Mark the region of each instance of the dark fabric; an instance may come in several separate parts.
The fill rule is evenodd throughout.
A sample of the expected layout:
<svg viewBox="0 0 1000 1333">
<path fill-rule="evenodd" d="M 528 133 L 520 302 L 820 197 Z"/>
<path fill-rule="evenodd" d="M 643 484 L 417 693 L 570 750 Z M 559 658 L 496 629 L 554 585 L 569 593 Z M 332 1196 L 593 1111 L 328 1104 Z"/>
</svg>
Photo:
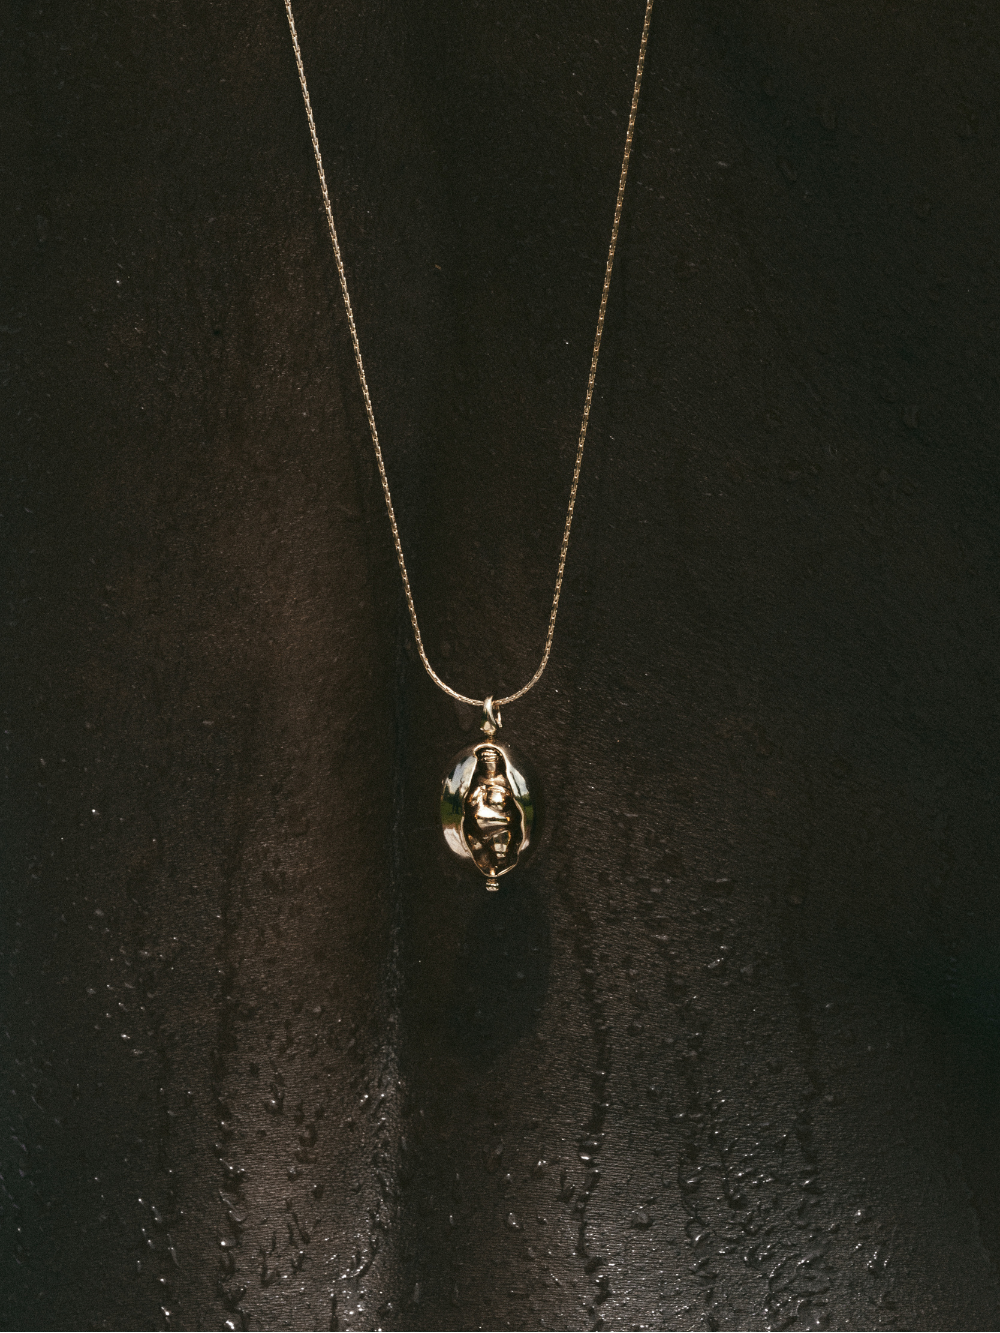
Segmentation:
<svg viewBox="0 0 1000 1333">
<path fill-rule="evenodd" d="M 544 843 L 495 895 L 445 848 L 435 808 L 448 759 L 475 738 L 474 716 L 435 690 L 415 657 L 354 368 L 281 3 L 12 3 L 4 8 L 3 544 L 5 619 L 0 1317 L 5 1328 L 995 1329 L 998 1325 L 998 593 L 998 234 L 1000 13 L 984 0 L 806 6 L 786 0 L 659 0 L 555 652 L 542 684 L 504 716 L 504 739 L 534 762 L 547 794 Z M 642 17 L 642 3 L 301 3 L 300 32 L 391 481 L 429 654 L 455 688 L 478 695 L 517 689 L 537 666 L 548 613 Z"/>
</svg>

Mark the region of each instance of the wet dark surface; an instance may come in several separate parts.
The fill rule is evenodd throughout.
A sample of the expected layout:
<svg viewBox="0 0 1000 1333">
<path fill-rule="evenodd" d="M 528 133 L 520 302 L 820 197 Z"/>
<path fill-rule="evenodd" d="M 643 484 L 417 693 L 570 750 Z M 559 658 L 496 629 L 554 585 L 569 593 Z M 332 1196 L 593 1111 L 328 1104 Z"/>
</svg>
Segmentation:
<svg viewBox="0 0 1000 1333">
<path fill-rule="evenodd" d="M 505 737 L 535 761 L 548 795 L 546 842 L 496 896 L 448 856 L 435 821 L 438 782 L 475 720 L 431 686 L 412 649 L 279 3 L 11 4 L 5 11 L 3 378 L 4 795 L 0 1316 L 4 1328 L 992 1329 L 998 1325 L 998 826 L 998 111 L 1000 15 L 991 3 L 659 3 L 555 657 L 543 682 L 505 717 Z M 544 635 L 641 20 L 641 4 L 302 4 L 300 31 L 415 594 L 431 658 L 460 691 L 506 693 L 534 671 Z"/>
</svg>

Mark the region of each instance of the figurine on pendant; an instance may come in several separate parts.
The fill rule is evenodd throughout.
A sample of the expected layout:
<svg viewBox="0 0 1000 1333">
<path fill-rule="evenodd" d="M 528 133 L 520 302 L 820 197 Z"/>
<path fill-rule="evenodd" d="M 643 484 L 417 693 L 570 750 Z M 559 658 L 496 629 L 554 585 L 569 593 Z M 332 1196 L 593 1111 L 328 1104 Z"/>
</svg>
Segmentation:
<svg viewBox="0 0 1000 1333">
<path fill-rule="evenodd" d="M 441 815 L 445 838 L 452 850 L 465 859 L 470 859 L 487 878 L 487 889 L 498 889 L 498 877 L 512 870 L 522 861 L 532 845 L 536 822 L 536 808 L 523 767 L 506 746 L 496 741 L 495 732 L 500 723 L 491 701 L 487 701 L 483 729 L 488 739 L 465 750 L 455 758 L 442 786 Z"/>
<path fill-rule="evenodd" d="M 491 877 L 516 865 L 522 841 L 521 816 L 507 780 L 502 754 L 494 745 L 484 745 L 477 749 L 478 762 L 473 775 L 473 784 L 465 800 L 465 816 L 463 827 L 466 842 L 479 869 Z"/>
</svg>

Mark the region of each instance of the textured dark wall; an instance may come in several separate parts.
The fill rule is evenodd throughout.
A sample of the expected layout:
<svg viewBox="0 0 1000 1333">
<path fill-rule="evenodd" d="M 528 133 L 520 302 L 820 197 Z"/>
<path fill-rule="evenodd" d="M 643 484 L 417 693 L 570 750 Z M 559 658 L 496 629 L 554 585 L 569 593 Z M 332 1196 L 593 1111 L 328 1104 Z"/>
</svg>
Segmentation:
<svg viewBox="0 0 1000 1333">
<path fill-rule="evenodd" d="M 992 0 L 806 5 L 788 0 L 659 0 L 556 653 L 542 685 L 506 715 L 505 737 L 531 754 L 549 795 L 547 843 L 494 897 L 448 856 L 435 820 L 436 784 L 475 720 L 432 687 L 414 656 L 338 294 L 280 2 L 11 3 L 4 8 L 3 391 L 4 768 L 0 1313 L 4 1328 L 996 1329 L 1000 1219 L 996 755 L 1000 744 L 997 415 L 1000 14 Z M 429 651 L 455 687 L 477 694 L 518 687 L 538 661 L 556 559 L 641 20 L 641 3 L 300 3 L 300 30 L 394 491 Z"/>
</svg>

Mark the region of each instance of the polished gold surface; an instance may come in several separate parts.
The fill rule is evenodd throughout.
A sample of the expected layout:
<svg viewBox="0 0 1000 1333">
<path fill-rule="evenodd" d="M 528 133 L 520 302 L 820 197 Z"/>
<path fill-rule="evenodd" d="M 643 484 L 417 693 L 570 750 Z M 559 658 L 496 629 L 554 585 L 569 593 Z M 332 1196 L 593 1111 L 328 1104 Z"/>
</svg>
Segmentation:
<svg viewBox="0 0 1000 1333">
<path fill-rule="evenodd" d="M 542 661 L 533 676 L 519 691 L 495 702 L 494 706 L 508 704 L 523 696 L 537 683 L 544 671 L 550 656 L 564 573 L 605 319 L 607 302 L 619 229 L 653 5 L 653 0 L 647 0 L 611 234 L 572 480 Z M 433 669 L 424 648 L 393 506 L 365 372 L 323 165 L 299 43 L 290 0 L 284 1 L 321 190 L 348 322 L 352 345 L 409 613 L 420 658 L 431 679 L 445 692 L 456 700 L 479 707 L 487 702 L 462 695 L 445 683 Z"/>
<path fill-rule="evenodd" d="M 441 802 L 441 816 L 445 839 L 455 854 L 472 862 L 487 879 L 487 889 L 498 889 L 498 879 L 522 863 L 532 846 L 537 820 L 536 804 L 523 765 L 505 744 L 488 735 L 487 739 L 463 750 L 453 761 L 443 783 Z"/>
</svg>

